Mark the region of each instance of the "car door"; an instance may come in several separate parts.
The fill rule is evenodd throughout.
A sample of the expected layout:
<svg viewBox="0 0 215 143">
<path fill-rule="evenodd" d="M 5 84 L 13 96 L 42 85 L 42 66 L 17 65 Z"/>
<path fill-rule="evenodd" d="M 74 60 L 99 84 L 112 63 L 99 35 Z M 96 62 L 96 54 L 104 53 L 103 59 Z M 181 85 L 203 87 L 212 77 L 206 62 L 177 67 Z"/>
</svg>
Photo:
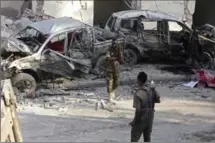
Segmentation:
<svg viewBox="0 0 215 143">
<path fill-rule="evenodd" d="M 50 73 L 54 75 L 55 74 L 60 75 L 66 77 L 70 77 L 72 76 L 71 72 L 75 69 L 74 65 L 70 63 L 70 60 L 66 54 L 68 50 L 67 48 L 68 42 L 67 32 L 63 32 L 59 34 L 57 34 L 51 38 L 50 39 L 47 43 L 42 54 L 42 59 L 40 65 L 40 70 Z"/>
<path fill-rule="evenodd" d="M 142 47 L 143 47 L 143 52 L 142 50 L 144 56 L 152 58 L 153 57 L 157 57 L 159 53 L 160 45 L 159 35 L 158 26 L 158 21 L 154 20 L 150 20 L 146 19 L 141 22 L 143 26 L 143 32 L 142 30 L 141 34 L 138 39 L 139 39 L 139 42 Z"/>
<path fill-rule="evenodd" d="M 68 39 L 69 44 L 68 47 L 68 51 L 67 55 L 70 59 L 73 64 L 75 65 L 75 69 L 84 73 L 89 73 L 89 72 L 92 67 L 91 61 L 92 51 L 92 42 L 89 42 L 93 39 L 90 37 L 89 37 L 90 35 L 87 30 L 88 29 L 83 28 L 81 29 L 80 29 L 73 31 L 72 35 L 70 39 Z M 70 34 L 69 32 L 68 35 Z"/>
<path fill-rule="evenodd" d="M 168 27 L 170 40 L 171 54 L 171 55 L 175 57 L 186 56 L 186 53 L 184 45 L 182 40 L 183 36 L 185 37 L 183 30 L 184 30 L 184 26 L 183 28 L 178 22 L 174 21 L 168 21 Z"/>
<path fill-rule="evenodd" d="M 172 44 L 176 43 L 180 43 L 181 41 L 181 33 L 180 35 L 181 31 L 182 33 L 183 27 L 176 22 L 174 21 L 168 21 L 169 29 L 170 36 L 170 40 Z"/>
<path fill-rule="evenodd" d="M 155 20 L 146 20 L 148 19 L 144 20 L 141 23 L 143 24 L 144 28 L 142 33 L 143 35 L 142 39 L 144 43 L 149 47 L 147 48 L 156 49 L 158 48 L 160 44 L 159 43 L 159 35 L 157 27 L 157 21 Z"/>
</svg>

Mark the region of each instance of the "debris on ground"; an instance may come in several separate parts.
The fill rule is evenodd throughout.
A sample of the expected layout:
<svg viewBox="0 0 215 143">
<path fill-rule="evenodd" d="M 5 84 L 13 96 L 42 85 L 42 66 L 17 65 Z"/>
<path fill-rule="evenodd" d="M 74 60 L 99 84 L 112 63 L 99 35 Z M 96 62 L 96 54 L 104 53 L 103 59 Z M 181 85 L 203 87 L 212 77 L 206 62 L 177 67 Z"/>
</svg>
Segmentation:
<svg viewBox="0 0 215 143">
<path fill-rule="evenodd" d="M 198 81 L 191 81 L 182 85 L 185 85 L 183 86 L 194 88 L 198 83 Z"/>
<path fill-rule="evenodd" d="M 204 87 L 206 86 L 210 87 L 215 88 L 215 71 L 213 70 L 204 69 L 201 69 L 197 70 L 193 70 L 195 74 L 196 80 L 196 82 L 197 80 L 199 85 L 203 85 Z"/>
<path fill-rule="evenodd" d="M 36 91 L 36 95 L 37 97 L 44 96 L 54 96 L 58 95 L 61 96 L 59 95 L 65 96 L 69 96 L 70 94 L 70 92 L 67 92 L 61 89 L 40 89 Z"/>
<path fill-rule="evenodd" d="M 191 81 L 187 82 L 189 83 L 184 83 L 183 86 L 194 88 L 195 87 L 208 87 L 215 88 L 215 70 L 207 69 L 194 69 L 192 70 L 194 74 L 191 77 Z"/>
</svg>

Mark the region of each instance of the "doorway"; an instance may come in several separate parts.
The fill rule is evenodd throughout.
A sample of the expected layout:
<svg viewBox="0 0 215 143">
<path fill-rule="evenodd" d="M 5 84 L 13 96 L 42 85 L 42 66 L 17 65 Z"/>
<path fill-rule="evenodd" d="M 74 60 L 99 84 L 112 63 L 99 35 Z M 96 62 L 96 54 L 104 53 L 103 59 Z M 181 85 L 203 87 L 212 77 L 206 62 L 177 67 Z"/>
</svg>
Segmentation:
<svg viewBox="0 0 215 143">
<path fill-rule="evenodd" d="M 125 4 L 124 0 L 107 0 L 109 1 L 105 0 L 94 0 L 94 25 L 100 25 L 100 23 L 103 27 L 104 26 L 109 17 L 113 14 L 112 13 L 125 10 L 129 10 L 129 7 Z"/>
</svg>

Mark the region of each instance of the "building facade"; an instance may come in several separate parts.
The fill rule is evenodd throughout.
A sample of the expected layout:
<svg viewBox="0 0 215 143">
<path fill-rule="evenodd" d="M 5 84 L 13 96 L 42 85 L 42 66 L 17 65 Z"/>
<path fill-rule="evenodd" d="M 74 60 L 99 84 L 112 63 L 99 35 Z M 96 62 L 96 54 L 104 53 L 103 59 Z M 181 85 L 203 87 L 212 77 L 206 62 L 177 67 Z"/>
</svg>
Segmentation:
<svg viewBox="0 0 215 143">
<path fill-rule="evenodd" d="M 47 14 L 56 17 L 69 16 L 80 20 L 90 25 L 93 25 L 93 21 L 94 1 L 92 0 L 70 0 L 60 1 L 56 1 L 48 0 L 50 1 L 40 0 L 30 0 L 32 4 L 32 9 L 35 11 L 41 9 Z M 15 17 L 16 15 L 21 9 L 23 2 L 24 1 L 10 0 L 7 1 L 1 1 L 1 6 L 2 12 L 1 14 L 12 17 Z"/>
<path fill-rule="evenodd" d="M 195 0 L 180 0 L 176 1 L 170 0 L 150 0 L 152 1 L 144 0 L 109 0 L 111 1 L 103 0 L 72 0 L 56 1 L 48 0 L 50 1 L 40 0 L 29 0 L 32 1 L 32 9 L 34 10 L 43 9 L 46 14 L 50 15 L 55 17 L 70 16 L 77 19 L 82 21 L 90 25 L 97 25 L 101 23 L 105 23 L 112 13 L 123 10 L 136 9 L 145 9 L 158 11 L 175 13 L 181 15 L 185 15 L 187 21 L 190 25 L 192 22 L 192 16 L 194 12 L 195 4 Z M 1 1 L 1 8 L 5 8 L 14 9 L 8 13 L 16 14 L 15 10 L 16 11 L 20 11 L 23 1 Z M 1 11 L 7 11 L 6 9 Z"/>
</svg>

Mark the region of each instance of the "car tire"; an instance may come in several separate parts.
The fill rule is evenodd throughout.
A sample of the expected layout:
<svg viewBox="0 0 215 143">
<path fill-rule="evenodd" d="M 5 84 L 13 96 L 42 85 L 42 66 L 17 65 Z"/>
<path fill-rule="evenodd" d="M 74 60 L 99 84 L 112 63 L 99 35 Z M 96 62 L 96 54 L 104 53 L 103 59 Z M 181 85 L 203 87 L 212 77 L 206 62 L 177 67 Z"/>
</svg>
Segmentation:
<svg viewBox="0 0 215 143">
<path fill-rule="evenodd" d="M 205 52 L 204 51 L 203 56 L 204 60 L 203 61 L 204 63 L 202 64 L 206 64 L 206 67 L 210 67 L 213 61 L 213 59 L 211 55 L 209 54 L 211 53 Z"/>
<path fill-rule="evenodd" d="M 16 74 L 13 78 L 12 76 L 12 82 L 13 86 L 17 88 L 18 89 L 20 93 L 25 93 L 26 96 L 32 98 L 36 97 L 35 96 L 36 85 L 36 81 L 34 77 L 29 74 L 25 73 L 18 73 L 20 74 Z M 27 85 L 24 85 L 25 84 Z"/>
<path fill-rule="evenodd" d="M 133 50 L 129 48 L 128 48 L 124 50 L 124 61 L 125 65 L 132 65 L 136 64 L 138 60 L 138 56 L 136 52 Z"/>
<path fill-rule="evenodd" d="M 107 64 L 106 61 L 106 57 L 107 56 L 103 55 L 98 58 L 94 69 L 95 73 L 103 76 L 106 74 L 106 68 Z"/>
</svg>

